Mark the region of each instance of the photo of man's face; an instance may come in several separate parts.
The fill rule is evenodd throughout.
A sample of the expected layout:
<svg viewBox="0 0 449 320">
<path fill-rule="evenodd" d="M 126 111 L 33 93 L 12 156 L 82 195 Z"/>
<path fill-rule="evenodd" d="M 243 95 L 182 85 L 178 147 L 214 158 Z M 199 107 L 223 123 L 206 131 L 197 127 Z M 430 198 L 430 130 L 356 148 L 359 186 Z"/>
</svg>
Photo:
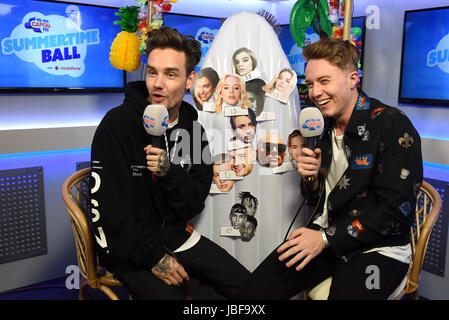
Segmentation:
<svg viewBox="0 0 449 320">
<path fill-rule="evenodd" d="M 247 211 L 247 214 L 253 216 L 255 215 L 257 208 L 256 201 L 249 197 L 246 197 L 242 199 L 242 203 L 245 207 Z"/>
<path fill-rule="evenodd" d="M 232 169 L 232 163 L 221 163 L 219 164 L 214 164 L 213 167 L 213 178 L 215 183 L 220 191 L 225 192 L 229 192 L 227 191 L 231 190 L 234 185 L 235 181 L 233 180 L 220 180 L 220 172 L 223 171 L 231 171 Z"/>
<path fill-rule="evenodd" d="M 254 151 L 252 147 L 247 147 L 245 148 L 233 150 L 229 152 L 233 159 L 232 168 L 237 176 L 245 176 L 251 173 L 253 168 Z"/>
<path fill-rule="evenodd" d="M 255 224 L 249 219 L 251 218 L 246 218 L 248 219 L 244 222 L 242 224 L 239 230 L 241 235 L 241 240 L 246 242 L 251 240 L 254 237 L 256 228 Z"/>
<path fill-rule="evenodd" d="M 279 135 L 275 134 L 267 134 L 266 136 L 260 139 L 258 146 L 257 155 L 257 159 L 259 163 L 263 166 L 268 167 L 276 167 L 282 165 L 284 158 L 286 154 L 286 145 Z"/>
<path fill-rule="evenodd" d="M 245 143 L 250 143 L 253 141 L 256 131 L 256 125 L 251 119 L 249 115 L 244 115 L 242 116 L 236 116 L 232 117 L 232 121 L 234 122 L 235 130 L 234 128 L 234 133 L 238 139 Z"/>
<path fill-rule="evenodd" d="M 290 138 L 288 149 L 289 149 L 290 159 L 291 162 L 296 169 L 297 165 L 297 160 L 300 154 L 303 147 L 305 147 L 306 142 L 306 138 L 303 137 L 299 135 L 297 135 Z"/>
<path fill-rule="evenodd" d="M 235 229 L 239 230 L 242 225 L 246 220 L 246 215 L 244 209 L 245 208 L 236 208 L 235 211 L 230 214 L 230 218 L 232 227 Z"/>
</svg>

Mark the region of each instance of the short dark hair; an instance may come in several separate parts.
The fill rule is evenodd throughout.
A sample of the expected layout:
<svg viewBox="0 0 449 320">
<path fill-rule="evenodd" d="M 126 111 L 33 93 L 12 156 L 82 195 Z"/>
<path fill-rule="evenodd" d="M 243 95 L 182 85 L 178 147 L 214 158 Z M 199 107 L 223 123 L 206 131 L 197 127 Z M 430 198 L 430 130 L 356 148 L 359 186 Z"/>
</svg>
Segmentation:
<svg viewBox="0 0 449 320">
<path fill-rule="evenodd" d="M 255 206 L 257 209 L 258 205 L 258 199 L 253 195 L 249 192 L 247 191 L 243 191 L 245 192 L 240 192 L 239 195 L 238 195 L 242 202 L 244 198 L 247 198 L 251 200 L 255 203 Z"/>
<path fill-rule="evenodd" d="M 306 46 L 303 50 L 302 54 L 306 61 L 314 59 L 324 59 L 343 70 L 357 71 L 360 52 L 350 41 L 338 39 L 323 39 Z"/>
<path fill-rule="evenodd" d="M 163 49 L 170 48 L 180 52 L 184 52 L 186 59 L 186 70 L 188 75 L 194 70 L 196 65 L 200 62 L 202 54 L 201 49 L 201 45 L 192 35 L 183 35 L 176 29 L 168 27 L 157 29 L 155 29 L 149 32 L 146 42 L 146 49 L 145 51 L 147 58 L 154 49 Z"/>
<path fill-rule="evenodd" d="M 240 212 L 246 215 L 247 217 L 247 211 L 245 206 L 240 203 L 235 203 L 231 208 L 230 213 L 230 217 L 233 213 L 238 212 Z"/>
<path fill-rule="evenodd" d="M 256 218 L 252 216 L 248 215 L 247 216 L 246 222 L 251 222 L 254 226 L 254 228 L 257 228 L 257 223 L 258 225 Z"/>
<path fill-rule="evenodd" d="M 292 131 L 288 137 L 288 142 L 287 144 L 289 148 L 290 146 L 291 139 L 297 136 L 303 137 L 302 136 L 301 132 L 297 129 L 293 130 L 295 131 Z"/>
<path fill-rule="evenodd" d="M 252 109 L 248 108 L 248 115 L 231 116 L 230 118 L 230 122 L 232 129 L 232 130 L 236 130 L 236 128 L 235 121 L 234 121 L 236 117 L 246 116 L 250 118 L 251 122 L 252 125 L 257 126 L 256 114 L 255 113 Z"/>
</svg>

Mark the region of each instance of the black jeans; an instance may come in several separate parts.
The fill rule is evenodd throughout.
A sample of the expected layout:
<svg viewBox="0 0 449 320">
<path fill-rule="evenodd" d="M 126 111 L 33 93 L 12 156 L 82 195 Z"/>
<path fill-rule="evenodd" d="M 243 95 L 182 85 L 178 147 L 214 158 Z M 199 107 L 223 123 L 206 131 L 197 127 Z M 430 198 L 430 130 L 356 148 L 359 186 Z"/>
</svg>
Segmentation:
<svg viewBox="0 0 449 320">
<path fill-rule="evenodd" d="M 175 254 L 178 261 L 184 268 L 190 277 L 200 280 L 203 283 L 212 287 L 219 294 L 229 299 L 235 299 L 243 282 L 248 279 L 250 272 L 225 250 L 215 243 L 203 236 L 201 237 L 197 244 L 188 250 L 176 253 Z M 181 300 L 186 298 L 186 289 L 183 285 L 179 287 L 165 284 L 162 280 L 153 275 L 150 269 L 137 269 L 129 266 L 118 266 L 115 273 L 118 280 L 122 282 L 134 299 L 159 300 Z"/>
<path fill-rule="evenodd" d="M 405 276 L 409 265 L 377 253 L 376 252 L 356 255 L 346 262 L 333 254 L 330 249 L 326 249 L 307 264 L 305 268 L 298 272 L 294 269 L 300 262 L 289 268 L 285 266 L 286 261 L 280 262 L 278 259 L 279 255 L 275 250 L 258 266 L 242 289 L 240 299 L 279 300 L 286 300 L 305 290 L 310 290 L 332 275 L 332 282 L 328 299 L 348 299 L 352 300 L 361 299 L 387 299 L 399 285 Z"/>
</svg>

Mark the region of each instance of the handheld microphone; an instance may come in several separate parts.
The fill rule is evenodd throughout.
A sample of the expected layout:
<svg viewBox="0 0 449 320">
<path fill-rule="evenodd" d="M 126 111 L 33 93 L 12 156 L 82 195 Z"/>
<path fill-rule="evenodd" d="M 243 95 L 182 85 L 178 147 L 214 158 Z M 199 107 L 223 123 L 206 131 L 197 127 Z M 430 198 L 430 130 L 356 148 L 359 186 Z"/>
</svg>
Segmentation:
<svg viewBox="0 0 449 320">
<path fill-rule="evenodd" d="M 306 138 L 306 147 L 313 151 L 323 131 L 324 127 L 324 122 L 323 115 L 317 107 L 307 107 L 301 110 L 299 118 L 299 129 L 302 136 Z M 312 182 L 314 177 L 307 177 L 307 182 Z"/>
<path fill-rule="evenodd" d="M 168 127 L 169 122 L 169 118 L 168 111 L 164 105 L 159 105 L 153 104 L 147 106 L 144 111 L 143 116 L 143 124 L 146 131 L 149 135 L 154 136 L 160 136 L 164 134 Z"/>
</svg>

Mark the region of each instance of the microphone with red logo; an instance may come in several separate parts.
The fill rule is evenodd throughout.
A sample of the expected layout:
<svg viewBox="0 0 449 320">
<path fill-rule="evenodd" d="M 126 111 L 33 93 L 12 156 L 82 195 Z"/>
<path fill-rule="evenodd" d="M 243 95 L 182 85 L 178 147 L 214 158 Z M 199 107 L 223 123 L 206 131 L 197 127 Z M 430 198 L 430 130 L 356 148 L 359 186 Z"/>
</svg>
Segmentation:
<svg viewBox="0 0 449 320">
<path fill-rule="evenodd" d="M 168 127 L 169 121 L 169 117 L 167 108 L 163 105 L 152 104 L 147 106 L 144 111 L 143 116 L 143 124 L 146 131 L 149 135 L 159 137 L 164 134 Z"/>
<path fill-rule="evenodd" d="M 151 137 L 151 146 L 158 148 L 163 148 L 162 135 L 164 135 L 165 139 L 165 148 L 168 154 L 169 152 L 168 143 L 167 138 L 165 133 L 168 127 L 169 121 L 169 116 L 167 108 L 163 105 L 152 104 L 147 106 L 144 111 L 143 116 L 143 125 L 146 131 Z M 153 174 L 153 180 L 157 179 L 157 175 Z"/>
<path fill-rule="evenodd" d="M 299 129 L 302 136 L 306 138 L 306 147 L 313 151 L 323 131 L 324 127 L 324 122 L 323 115 L 317 107 L 307 107 L 301 110 L 299 118 Z M 312 182 L 314 177 L 307 177 L 307 182 Z"/>
</svg>

